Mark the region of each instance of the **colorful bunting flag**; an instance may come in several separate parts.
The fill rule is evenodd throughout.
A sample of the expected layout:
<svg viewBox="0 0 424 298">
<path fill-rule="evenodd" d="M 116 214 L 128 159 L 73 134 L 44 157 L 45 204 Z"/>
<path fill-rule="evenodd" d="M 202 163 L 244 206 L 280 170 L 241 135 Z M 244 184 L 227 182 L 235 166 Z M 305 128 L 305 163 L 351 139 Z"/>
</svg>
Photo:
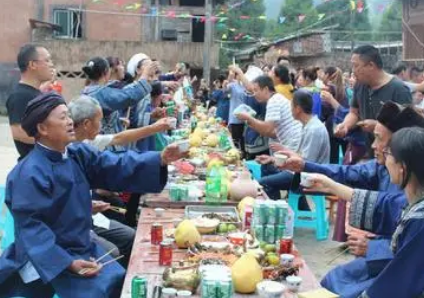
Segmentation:
<svg viewBox="0 0 424 298">
<path fill-rule="evenodd" d="M 222 40 L 226 40 L 228 38 L 227 35 L 228 34 L 223 34 L 222 36 Z"/>
<path fill-rule="evenodd" d="M 302 14 L 298 16 L 298 19 L 299 23 L 302 23 L 306 17 L 306 15 Z"/>
<path fill-rule="evenodd" d="M 250 19 L 250 16 L 247 16 L 243 15 L 239 17 L 241 18 L 240 19 L 246 20 L 244 19 Z"/>
<path fill-rule="evenodd" d="M 265 15 L 262 15 L 258 17 L 258 19 L 265 20 L 267 19 Z"/>
<path fill-rule="evenodd" d="M 286 18 L 287 17 L 281 16 L 283 17 L 279 17 L 279 23 L 282 24 L 285 22 Z"/>
<path fill-rule="evenodd" d="M 354 0 L 350 0 L 350 6 L 352 11 L 356 9 L 356 4 Z"/>
<path fill-rule="evenodd" d="M 325 17 L 325 14 L 319 14 L 318 17 L 319 22 L 321 20 Z"/>
<path fill-rule="evenodd" d="M 362 13 L 364 9 L 364 4 L 362 0 L 359 0 L 357 4 L 357 11 L 358 13 Z"/>
</svg>

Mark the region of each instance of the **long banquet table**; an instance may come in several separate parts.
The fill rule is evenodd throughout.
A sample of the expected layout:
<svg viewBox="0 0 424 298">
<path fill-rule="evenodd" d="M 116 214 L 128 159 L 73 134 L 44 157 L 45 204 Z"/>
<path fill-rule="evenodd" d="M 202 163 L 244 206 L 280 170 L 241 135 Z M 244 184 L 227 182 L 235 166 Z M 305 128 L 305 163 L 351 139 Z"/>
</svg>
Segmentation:
<svg viewBox="0 0 424 298">
<path fill-rule="evenodd" d="M 153 287 L 157 285 L 161 285 L 163 272 L 165 268 L 158 265 L 159 251 L 158 246 L 151 245 L 150 240 L 150 231 L 152 223 L 159 223 L 163 224 L 164 230 L 169 229 L 173 227 L 173 219 L 184 217 L 184 209 L 170 209 L 166 210 L 162 217 L 158 218 L 152 208 L 143 208 L 139 219 L 136 236 L 129 265 L 125 279 L 124 286 L 121 294 L 121 298 L 131 298 L 131 284 L 132 278 L 136 275 L 146 276 L 148 283 L 148 294 L 147 298 L 151 298 L 153 291 Z M 319 283 L 304 260 L 303 260 L 298 252 L 293 253 L 297 256 L 297 262 L 302 264 L 299 275 L 302 279 L 301 291 L 306 291 L 316 289 L 320 287 Z M 173 249 L 173 261 L 175 262 L 182 259 L 185 256 L 186 250 Z M 247 295 L 236 294 L 232 297 L 237 298 L 257 298 L 257 294 Z M 192 297 L 199 297 L 198 293 Z M 286 297 L 291 297 L 292 294 L 288 294 Z"/>
</svg>

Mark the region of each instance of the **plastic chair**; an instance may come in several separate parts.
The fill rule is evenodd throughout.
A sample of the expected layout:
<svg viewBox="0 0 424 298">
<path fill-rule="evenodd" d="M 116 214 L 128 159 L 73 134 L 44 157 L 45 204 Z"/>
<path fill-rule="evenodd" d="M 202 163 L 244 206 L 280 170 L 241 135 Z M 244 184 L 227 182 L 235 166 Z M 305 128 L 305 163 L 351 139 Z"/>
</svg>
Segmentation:
<svg viewBox="0 0 424 298">
<path fill-rule="evenodd" d="M 253 178 L 258 181 L 261 177 L 261 165 L 255 161 L 254 160 L 250 160 L 244 162 L 245 165 L 251 173 Z"/>
<path fill-rule="evenodd" d="M 14 242 L 14 221 L 12 216 L 6 205 L 4 204 L 5 198 L 5 190 L 4 186 L 0 186 L 0 230 L 2 230 L 2 236 L 1 240 L 0 247 L 3 250 L 9 246 L 10 244 Z M 4 215 L 5 212 L 5 217 Z"/>
<path fill-rule="evenodd" d="M 290 192 L 288 198 L 289 204 L 292 209 L 294 213 L 294 227 L 308 228 L 315 229 L 316 233 L 316 239 L 319 241 L 326 240 L 328 237 L 329 227 L 329 223 L 328 218 L 326 212 L 326 203 L 325 196 L 319 195 L 308 195 L 308 197 L 311 197 L 313 201 L 315 206 L 315 210 L 308 211 L 298 210 L 298 206 L 299 200 L 302 194 L 298 194 Z"/>
</svg>

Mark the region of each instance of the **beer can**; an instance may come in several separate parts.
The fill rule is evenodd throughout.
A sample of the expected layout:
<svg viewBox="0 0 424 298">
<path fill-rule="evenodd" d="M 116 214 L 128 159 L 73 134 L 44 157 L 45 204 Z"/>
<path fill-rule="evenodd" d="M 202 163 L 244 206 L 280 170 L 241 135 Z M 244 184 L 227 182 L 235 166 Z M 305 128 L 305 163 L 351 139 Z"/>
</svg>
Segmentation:
<svg viewBox="0 0 424 298">
<path fill-rule="evenodd" d="M 271 244 L 275 243 L 275 230 L 276 230 L 274 225 L 266 225 L 265 232 L 265 237 L 264 241 Z"/>
<path fill-rule="evenodd" d="M 229 277 L 224 277 L 218 282 L 217 293 L 218 294 L 217 297 L 224 298 L 231 298 L 233 295 L 233 286 L 232 279 Z"/>
<path fill-rule="evenodd" d="M 291 254 L 293 250 L 293 241 L 292 237 L 283 237 L 280 241 L 280 249 L 279 253 L 282 254 Z"/>
<path fill-rule="evenodd" d="M 258 241 L 266 241 L 265 239 L 264 230 L 264 226 L 262 225 L 255 225 L 254 227 L 254 231 L 255 237 L 256 237 Z"/>
<path fill-rule="evenodd" d="M 276 206 L 274 202 L 269 202 L 271 203 L 267 204 L 267 224 L 271 224 L 273 225 L 277 224 L 277 211 Z"/>
<path fill-rule="evenodd" d="M 253 212 L 253 221 L 254 225 L 261 224 L 260 215 L 260 205 L 264 203 L 262 202 L 258 201 L 254 203 Z"/>
<path fill-rule="evenodd" d="M 287 213 L 287 204 L 284 202 L 280 202 L 280 201 L 276 203 L 276 213 L 277 221 L 276 223 L 280 225 L 285 225 Z"/>
<path fill-rule="evenodd" d="M 174 184 L 170 184 L 169 192 L 170 198 L 172 202 L 178 202 L 180 200 L 179 195 L 178 185 Z"/>
<path fill-rule="evenodd" d="M 285 227 L 285 225 L 277 225 L 276 228 L 275 237 L 276 241 L 278 239 L 282 239 L 284 235 Z"/>
<path fill-rule="evenodd" d="M 189 194 L 189 190 L 187 185 L 179 185 L 178 189 L 179 191 L 179 201 L 188 201 Z"/>
<path fill-rule="evenodd" d="M 256 221 L 262 225 L 266 225 L 268 221 L 267 222 L 268 212 L 268 208 L 267 204 L 263 203 L 258 204 L 257 210 L 258 208 L 258 213 L 257 217 L 258 221 Z"/>
<path fill-rule="evenodd" d="M 162 224 L 158 223 L 154 223 L 151 227 L 151 244 L 156 245 L 160 245 L 160 244 L 163 240 L 163 228 Z"/>
<path fill-rule="evenodd" d="M 212 279 L 204 279 L 202 280 L 201 297 L 204 298 L 216 298 L 216 281 Z"/>
<path fill-rule="evenodd" d="M 168 241 L 163 241 L 160 243 L 159 256 L 159 265 L 162 266 L 171 266 L 172 264 L 172 257 L 173 253 L 172 248 L 172 243 Z"/>
<path fill-rule="evenodd" d="M 134 276 L 132 280 L 131 287 L 131 298 L 147 298 L 147 280 L 145 277 L 139 276 Z"/>
</svg>

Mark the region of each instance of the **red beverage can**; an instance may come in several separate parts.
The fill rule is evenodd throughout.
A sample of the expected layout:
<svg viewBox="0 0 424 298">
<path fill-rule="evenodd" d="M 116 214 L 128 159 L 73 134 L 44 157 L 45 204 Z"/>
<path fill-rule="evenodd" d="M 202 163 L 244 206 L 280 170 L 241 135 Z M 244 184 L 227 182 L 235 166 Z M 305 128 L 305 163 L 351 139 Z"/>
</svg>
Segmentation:
<svg viewBox="0 0 424 298">
<path fill-rule="evenodd" d="M 163 228 L 162 224 L 156 223 L 154 223 L 151 227 L 151 244 L 155 245 L 159 245 L 163 240 Z"/>
<path fill-rule="evenodd" d="M 246 230 L 251 228 L 253 215 L 253 210 L 252 206 L 248 205 L 247 205 L 244 210 L 243 219 L 243 230 Z"/>
<path fill-rule="evenodd" d="M 292 237 L 283 237 L 280 241 L 280 254 L 291 254 L 293 250 L 293 241 Z"/>
<path fill-rule="evenodd" d="M 159 265 L 162 266 L 171 266 L 172 264 L 172 243 L 168 241 L 163 241 L 160 243 L 159 258 Z"/>
</svg>

